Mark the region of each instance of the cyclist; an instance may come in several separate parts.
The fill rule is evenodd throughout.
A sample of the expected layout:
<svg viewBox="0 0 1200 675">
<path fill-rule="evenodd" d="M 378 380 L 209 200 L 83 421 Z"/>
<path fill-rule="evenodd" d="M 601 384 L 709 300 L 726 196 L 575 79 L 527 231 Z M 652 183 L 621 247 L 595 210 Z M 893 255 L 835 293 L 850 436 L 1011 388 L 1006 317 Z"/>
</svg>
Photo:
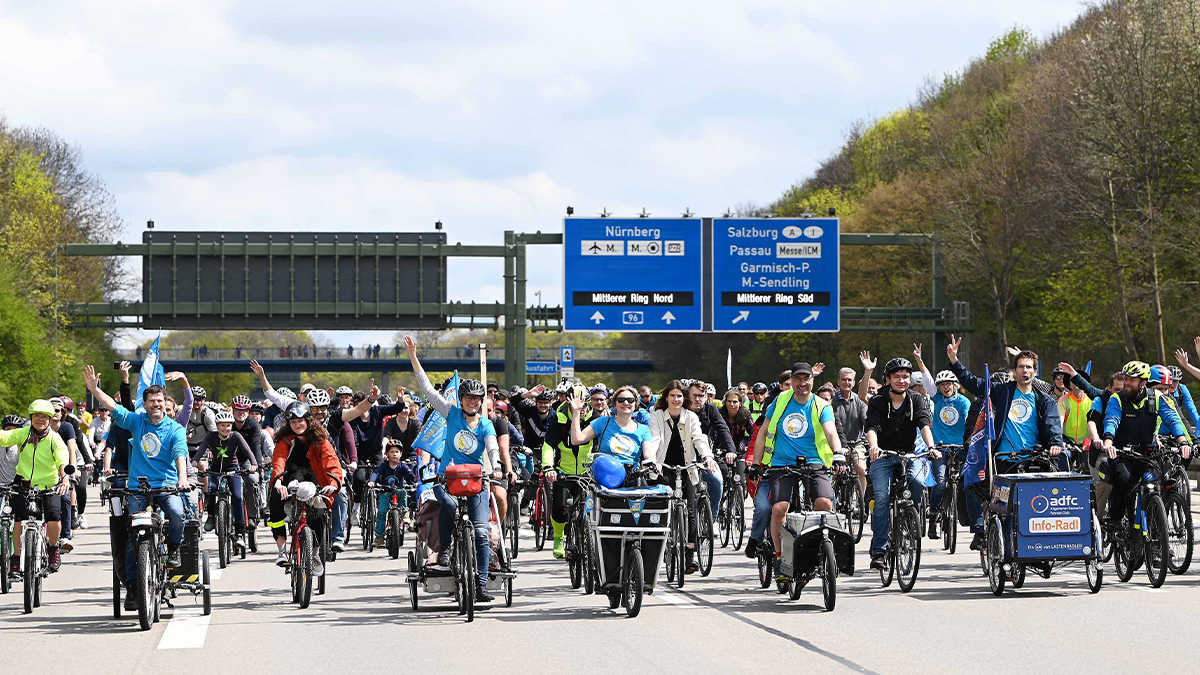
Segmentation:
<svg viewBox="0 0 1200 675">
<path fill-rule="evenodd" d="M 1185 459 L 1190 458 L 1191 448 L 1182 422 L 1168 401 L 1169 397 L 1158 391 L 1147 387 L 1147 382 L 1151 377 L 1151 367 L 1142 361 L 1131 361 L 1122 368 L 1125 378 L 1123 390 L 1110 397 L 1105 409 L 1103 432 L 1103 447 L 1108 459 L 1106 471 L 1101 468 L 1101 475 L 1107 477 L 1112 487 L 1106 519 L 1109 527 L 1116 528 L 1125 514 L 1128 495 L 1145 471 L 1145 463 L 1138 455 L 1124 454 L 1117 456 L 1117 448 L 1132 447 L 1136 453 L 1142 453 L 1157 446 L 1157 437 L 1160 424 L 1165 424 L 1168 433 L 1175 437 Z"/>
<path fill-rule="evenodd" d="M 1167 403 L 1179 418 L 1184 429 L 1184 435 L 1188 444 L 1192 443 L 1192 438 L 1187 429 L 1183 414 L 1178 408 L 1175 400 L 1170 394 L 1171 387 L 1177 383 L 1172 377 L 1167 367 L 1160 365 L 1153 365 L 1150 370 L 1151 374 L 1148 382 L 1148 386 L 1162 394 Z M 1185 466 L 1191 462 L 1189 457 L 1185 461 Z M 1161 418 L 1158 426 L 1161 427 Z M 1160 431 L 1156 427 L 1156 432 Z"/>
<path fill-rule="evenodd" d="M 885 386 L 869 400 L 866 425 L 871 462 L 869 470 L 873 490 L 872 537 L 870 548 L 871 569 L 886 569 L 885 552 L 889 535 L 889 517 L 892 476 L 902 464 L 901 459 L 895 456 L 880 457 L 880 450 L 885 449 L 901 453 L 913 453 L 918 433 L 929 450 L 929 457 L 933 460 L 939 459 L 941 453 L 935 449 L 931 431 L 931 418 L 924 397 L 908 388 L 914 365 L 907 359 L 898 357 L 886 362 L 884 369 Z M 917 475 L 918 465 L 914 462 L 909 464 L 907 479 L 914 503 L 919 509 L 924 483 Z M 874 365 L 872 361 L 868 374 Z"/>
<path fill-rule="evenodd" d="M 555 408 L 555 417 L 547 432 L 545 442 L 542 447 L 542 467 L 548 481 L 552 482 L 551 520 L 554 538 L 553 552 L 556 558 L 563 558 L 565 554 L 565 528 L 568 515 L 567 503 L 569 492 L 577 488 L 567 482 L 556 481 L 559 475 L 580 475 L 585 474 L 592 443 L 577 445 L 571 444 L 570 399 L 586 400 L 585 390 L 580 384 L 569 388 L 566 401 Z M 581 427 L 588 424 L 597 417 L 589 405 L 581 421 Z M 576 494 L 577 499 L 583 497 Z"/>
<path fill-rule="evenodd" d="M 482 415 L 486 389 L 481 381 L 470 379 L 462 380 L 459 385 L 459 405 L 451 405 L 431 384 L 417 357 L 416 344 L 411 336 L 405 336 L 405 346 L 422 394 L 446 420 L 445 447 L 438 456 L 438 473 L 443 476 L 448 465 L 481 465 L 486 473 L 491 462 L 488 453 L 499 449 L 493 424 Z M 478 571 L 476 590 L 476 600 L 485 603 L 495 599 L 487 590 L 490 550 L 488 527 L 490 516 L 488 490 L 465 498 L 474 528 Z M 441 547 L 435 564 L 448 567 L 450 560 L 450 547 L 454 534 L 454 520 L 457 509 L 457 503 L 440 484 L 434 486 L 433 492 L 441 507 L 438 522 Z"/>
<path fill-rule="evenodd" d="M 1176 382 L 1171 393 L 1178 404 L 1179 409 L 1183 410 L 1193 424 L 1193 428 L 1200 432 L 1200 412 L 1197 412 L 1197 407 L 1187 387 L 1179 385 L 1182 379 L 1182 371 L 1174 378 Z M 1180 368 L 1187 371 L 1200 380 L 1200 370 L 1190 363 L 1186 349 L 1179 349 L 1174 353 Z M 1194 347 L 1198 357 L 1200 357 L 1200 335 L 1194 339 Z"/>
<path fill-rule="evenodd" d="M 352 399 L 353 399 L 354 391 L 349 387 L 344 385 L 338 387 L 335 392 L 338 400 L 338 409 L 348 409 L 354 406 Z"/>
<path fill-rule="evenodd" d="M 215 417 L 217 431 L 208 433 L 201 442 L 191 462 L 197 466 L 211 454 L 211 459 L 207 463 L 209 472 L 222 473 L 248 466 L 248 471 L 257 472 L 258 462 L 245 438 L 233 428 L 235 422 L 234 415 L 229 412 L 220 412 Z M 236 537 L 240 542 L 244 539 L 246 527 L 246 516 L 242 476 L 228 477 L 227 483 L 232 494 L 231 505 Z M 215 529 L 215 492 L 218 488 L 219 477 L 209 476 L 206 488 L 206 509 L 208 514 L 204 527 L 206 533 Z"/>
<path fill-rule="evenodd" d="M 685 406 L 688 388 L 681 380 L 673 380 L 664 387 L 651 417 L 650 432 L 656 448 L 656 463 L 662 472 L 661 483 L 673 487 L 675 479 L 675 470 L 663 469 L 664 465 L 680 466 L 700 461 L 704 462 L 709 471 L 716 472 L 718 468 L 713 458 L 708 436 L 704 432 L 697 414 Z M 688 541 L 686 550 L 688 572 L 698 569 L 694 558 L 698 527 L 696 484 L 701 479 L 695 468 L 682 473 L 681 483 L 688 506 Z"/>
<path fill-rule="evenodd" d="M 866 453 L 862 446 L 853 446 L 863 437 L 866 418 L 867 403 L 854 392 L 856 373 L 852 368 L 844 367 L 839 370 L 836 389 L 830 401 L 840 434 L 839 440 L 848 460 L 853 461 L 856 468 L 861 489 L 865 496 L 867 485 Z"/>
<path fill-rule="evenodd" d="M 185 425 L 186 429 L 189 455 L 194 455 L 196 449 L 207 434 L 216 431 L 215 413 L 206 406 L 207 391 L 201 386 L 192 386 L 191 391 L 193 400 L 191 408 L 191 413 Z"/>
<path fill-rule="evenodd" d="M 0 486 L 9 486 L 15 478 L 21 450 L 15 445 L 0 446 Z M 0 429 L 6 432 L 30 425 L 29 421 L 18 415 L 10 414 L 5 416 L 0 424 Z M 4 511 L 5 501 L 5 496 L 0 493 L 0 513 Z M 0 569 L 0 573 L 7 574 L 8 569 Z M 0 564 L 7 564 L 7 561 L 0 561 Z"/>
<path fill-rule="evenodd" d="M 315 420 L 308 404 L 300 401 L 292 401 L 284 411 L 287 426 L 278 435 L 272 458 L 272 488 L 268 497 L 269 521 L 278 548 L 277 565 L 285 568 L 289 563 L 286 547 L 287 537 L 284 503 L 288 496 L 288 485 L 294 481 L 317 483 L 326 508 L 320 508 L 309 512 L 308 524 L 313 528 L 314 547 L 319 549 L 323 540 L 326 515 L 336 493 L 344 483 L 345 477 L 337 455 L 329 441 L 325 428 Z M 321 555 L 314 552 L 314 576 L 320 576 L 324 572 Z"/>
<path fill-rule="evenodd" d="M 1185 426 L 1190 421 L 1194 437 L 1197 429 L 1200 429 L 1200 411 L 1197 411 L 1194 401 L 1187 387 L 1181 386 L 1183 373 L 1183 368 L 1173 365 L 1168 367 L 1172 382 L 1169 393 L 1176 404 L 1176 408 L 1185 419 Z"/>
<path fill-rule="evenodd" d="M 591 442 L 594 453 L 612 455 L 628 467 L 640 464 L 653 464 L 655 459 L 653 440 L 648 426 L 637 421 L 634 414 L 638 404 L 638 394 L 634 387 L 626 385 L 618 387 L 614 394 L 615 415 L 592 419 L 585 428 L 581 426 L 583 402 L 573 399 L 569 401 L 572 413 L 571 441 L 579 447 Z"/>
<path fill-rule="evenodd" d="M 1064 438 L 1081 447 L 1088 443 L 1088 413 L 1092 407 L 1092 401 L 1087 392 L 1076 384 L 1075 378 L 1078 377 L 1090 383 L 1090 375 L 1075 370 L 1065 363 L 1060 363 L 1055 369 L 1055 386 L 1057 390 L 1061 381 L 1065 390 L 1058 398 L 1058 410 L 1062 422 Z"/>
<path fill-rule="evenodd" d="M 496 408 L 497 403 L 489 397 L 486 401 L 488 418 L 492 423 L 495 430 L 498 449 L 496 453 L 490 453 L 491 461 L 491 466 L 503 469 L 503 477 L 492 482 L 490 486 L 492 497 L 496 502 L 496 508 L 499 522 L 505 522 L 508 505 L 508 491 L 511 485 L 517 478 L 512 466 L 511 448 L 517 442 L 510 433 L 510 426 L 504 414 Z"/>
<path fill-rule="evenodd" d="M 702 429 L 709 440 L 709 446 L 713 453 L 727 454 L 736 452 L 729 430 L 720 412 L 712 402 L 708 390 L 714 386 L 697 380 L 690 384 L 688 392 L 688 408 L 698 415 Z M 700 476 L 706 483 L 709 492 L 713 523 L 717 520 L 720 503 L 723 492 L 723 480 L 721 471 L 717 470 L 700 471 Z"/>
<path fill-rule="evenodd" d="M 1036 445 L 1048 448 L 1051 457 L 1058 457 L 1062 450 L 1062 430 L 1056 400 L 1035 384 L 1038 361 L 1037 353 L 1020 349 L 1012 359 L 1011 381 L 990 387 L 992 408 L 994 412 L 994 452 L 1007 452 L 1007 457 L 995 459 L 996 474 L 1010 473 L 1015 465 L 1024 459 L 1022 452 Z M 979 397 L 984 396 L 987 390 L 984 380 L 972 374 L 957 358 L 962 339 L 952 336 L 946 350 L 951 370 L 967 390 Z M 971 550 L 977 550 L 983 543 L 982 512 L 975 526 Z M 975 507 L 971 505 L 971 514 L 975 514 Z"/>
<path fill-rule="evenodd" d="M 729 480 L 731 470 L 745 481 L 746 453 L 753 428 L 753 423 L 750 412 L 745 407 L 741 393 L 738 389 L 730 389 L 724 396 L 724 404 L 721 408 L 723 420 L 729 430 L 735 450 L 732 454 L 726 452 L 725 463 L 721 465 L 724 480 Z"/>
<path fill-rule="evenodd" d="M 64 442 L 68 450 L 69 463 L 78 467 L 80 455 L 88 451 L 82 443 L 82 439 L 77 434 L 77 429 L 67 416 L 64 400 L 60 397 L 53 397 L 49 399 L 54 411 L 54 416 L 51 421 L 51 430 L 58 434 Z M 61 540 L 60 548 L 62 553 L 68 553 L 73 550 L 72 539 L 74 521 L 72 503 L 72 481 L 69 477 L 67 494 L 62 497 L 62 510 L 64 517 L 62 521 Z"/>
<path fill-rule="evenodd" d="M 589 401 L 591 408 L 591 414 L 593 418 L 602 417 L 609 415 L 608 394 L 608 390 L 604 385 L 599 384 L 590 388 L 589 395 Z"/>
<path fill-rule="evenodd" d="M 144 412 L 132 412 L 121 406 L 99 388 L 99 378 L 91 365 L 84 367 L 83 376 L 85 384 L 99 404 L 113 412 L 114 424 L 129 431 L 133 440 L 129 458 L 129 485 L 137 485 L 141 478 L 146 478 L 152 488 L 175 486 L 185 491 L 190 488 L 187 471 L 188 451 L 186 433 L 181 425 L 165 415 L 165 391 L 161 386 L 152 385 L 143 390 Z M 183 503 L 180 495 L 172 494 L 155 497 L 155 503 L 167 516 L 167 567 L 178 567 L 181 563 L 180 548 L 184 536 Z M 127 543 L 125 577 L 126 591 L 125 606 L 136 608 L 132 588 L 138 577 L 136 558 L 131 541 Z M 130 512 L 142 511 L 150 505 L 145 495 L 130 495 L 127 506 Z"/>
<path fill-rule="evenodd" d="M 59 539 L 61 527 L 63 501 L 61 497 L 67 494 L 69 487 L 65 470 L 69 460 L 67 448 L 60 435 L 51 429 L 51 420 L 56 412 L 48 400 L 38 399 L 31 403 L 28 409 L 30 425 L 0 432 L 0 446 L 17 446 L 18 456 L 14 472 L 15 476 L 35 490 L 55 489 L 58 494 L 48 494 L 42 497 L 42 512 L 46 522 L 46 534 L 48 545 L 48 560 L 51 571 L 58 571 L 60 563 Z M 9 561 L 9 574 L 14 577 L 20 573 L 20 550 L 22 538 L 22 521 L 28 517 L 28 500 L 23 494 L 13 494 L 11 504 L 15 522 L 13 534 L 13 554 Z"/>
<path fill-rule="evenodd" d="M 414 407 L 412 399 L 408 394 L 403 394 L 400 399 L 405 402 L 405 407 L 394 416 L 387 420 L 384 426 L 383 434 L 385 441 L 391 439 L 399 442 L 402 448 L 402 459 L 408 459 L 415 456 L 413 444 L 422 430 L 422 425 L 413 413 Z"/>
<path fill-rule="evenodd" d="M 767 385 L 761 382 L 755 382 L 750 391 L 750 396 L 746 402 L 746 407 L 755 422 L 758 423 L 759 419 L 765 411 L 767 405 L 765 401 L 768 393 L 768 389 Z"/>
<path fill-rule="evenodd" d="M 954 373 L 948 370 L 940 371 L 935 378 L 930 375 L 922 359 L 922 345 L 914 344 L 914 359 L 925 380 L 933 383 L 936 392 L 926 399 L 930 404 L 932 420 L 931 432 L 935 443 L 958 445 L 966 432 L 966 420 L 970 407 L 970 401 L 959 392 L 959 382 Z M 936 482 L 930 489 L 930 515 L 927 535 L 932 539 L 937 539 L 947 478 L 946 457 L 930 461 L 930 465 Z M 965 448 L 958 453 L 965 457 Z"/>
<path fill-rule="evenodd" d="M 755 475 L 762 471 L 764 454 L 769 447 L 772 453 L 769 467 L 789 467 L 802 463 L 826 468 L 831 466 L 834 454 L 842 454 L 842 449 L 832 407 L 826 400 L 813 394 L 814 368 L 806 362 L 796 362 L 790 370 L 789 388 L 778 396 L 765 410 L 765 432 L 760 432 L 755 441 L 753 464 Z M 782 470 L 771 476 L 769 496 L 771 507 L 770 527 L 777 560 L 782 558 L 781 541 L 782 527 L 799 486 L 799 476 Z M 813 510 L 832 511 L 834 495 L 832 484 L 826 475 L 808 477 L 804 489 L 812 498 Z M 781 579 L 788 578 L 780 572 Z"/>
<path fill-rule="evenodd" d="M 386 461 L 375 468 L 367 483 L 368 487 L 373 488 L 379 484 L 396 484 L 401 486 L 415 483 L 415 477 L 410 467 L 401 460 L 402 453 L 404 448 L 397 439 L 387 439 Z M 388 509 L 390 505 L 390 495 L 382 492 L 379 496 L 375 528 L 375 546 L 382 547 L 386 544 L 384 536 Z"/>
</svg>

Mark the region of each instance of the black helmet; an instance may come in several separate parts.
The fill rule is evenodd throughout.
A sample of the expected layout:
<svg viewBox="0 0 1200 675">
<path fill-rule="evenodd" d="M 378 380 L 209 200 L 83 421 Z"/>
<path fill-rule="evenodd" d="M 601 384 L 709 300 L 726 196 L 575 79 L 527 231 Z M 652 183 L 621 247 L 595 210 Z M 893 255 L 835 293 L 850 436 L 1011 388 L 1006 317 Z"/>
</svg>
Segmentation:
<svg viewBox="0 0 1200 675">
<path fill-rule="evenodd" d="M 28 425 L 30 423 L 24 418 L 15 414 L 11 414 L 4 417 L 0 423 L 0 427 L 23 427 Z"/>
<path fill-rule="evenodd" d="M 486 394 L 486 389 L 483 383 L 475 379 L 465 379 L 460 382 L 458 389 L 458 397 L 460 401 L 467 396 L 475 396 L 484 397 Z"/>
<path fill-rule="evenodd" d="M 301 401 L 295 401 L 288 405 L 285 413 L 286 419 L 290 420 L 295 419 L 301 419 L 311 416 L 311 411 L 309 405 Z"/>
<path fill-rule="evenodd" d="M 394 400 L 389 396 L 385 394 L 378 397 L 376 401 L 377 404 L 383 406 L 389 406 L 394 404 Z"/>
<path fill-rule="evenodd" d="M 884 372 L 884 376 L 887 377 L 900 370 L 908 370 L 911 374 L 913 371 L 913 365 L 909 360 L 902 357 L 898 357 L 890 360 L 885 364 Z"/>
<path fill-rule="evenodd" d="M 752 393 L 766 393 L 768 389 L 766 384 L 760 382 L 756 382 L 752 387 Z"/>
<path fill-rule="evenodd" d="M 553 401 L 555 398 L 555 393 L 548 389 L 537 395 L 536 400 L 543 401 Z"/>
</svg>

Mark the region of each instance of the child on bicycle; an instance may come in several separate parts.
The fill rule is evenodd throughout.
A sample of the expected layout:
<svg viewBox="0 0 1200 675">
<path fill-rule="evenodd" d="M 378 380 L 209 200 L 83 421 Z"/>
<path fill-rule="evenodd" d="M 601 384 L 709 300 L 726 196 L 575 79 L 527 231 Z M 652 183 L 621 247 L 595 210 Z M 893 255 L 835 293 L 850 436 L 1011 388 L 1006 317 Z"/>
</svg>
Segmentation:
<svg viewBox="0 0 1200 675">
<path fill-rule="evenodd" d="M 415 477 L 411 468 L 400 460 L 404 449 L 400 440 L 387 438 L 386 461 L 376 467 L 368 482 L 368 487 L 373 488 L 378 484 L 389 486 L 393 483 L 398 486 L 409 484 L 415 484 Z M 385 546 L 384 533 L 390 498 L 390 494 L 386 491 L 379 493 L 375 529 L 376 537 L 375 546 L 380 547 Z"/>
</svg>

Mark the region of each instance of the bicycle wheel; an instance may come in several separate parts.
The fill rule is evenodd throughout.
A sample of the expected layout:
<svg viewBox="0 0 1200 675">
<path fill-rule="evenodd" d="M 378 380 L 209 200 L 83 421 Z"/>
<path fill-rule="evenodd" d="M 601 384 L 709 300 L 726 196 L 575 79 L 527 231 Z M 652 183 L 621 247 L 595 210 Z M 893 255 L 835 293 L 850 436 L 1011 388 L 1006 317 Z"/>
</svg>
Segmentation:
<svg viewBox="0 0 1200 675">
<path fill-rule="evenodd" d="M 1013 576 L 1010 579 L 1013 588 L 1018 589 L 1022 588 L 1024 584 L 1027 570 L 1025 564 L 1014 564 Z"/>
<path fill-rule="evenodd" d="M 854 497 L 851 503 L 853 507 L 853 516 L 848 524 L 852 531 L 854 538 L 854 543 L 858 543 L 861 541 L 865 525 L 867 513 L 865 498 L 862 486 L 858 480 L 854 477 L 853 484 Z"/>
<path fill-rule="evenodd" d="M 675 550 L 677 574 L 675 580 L 676 586 L 680 589 L 684 588 L 687 569 L 687 522 L 686 509 L 682 504 L 677 507 L 674 527 L 677 544 Z"/>
<path fill-rule="evenodd" d="M 0 563 L 3 567 L 0 570 L 0 594 L 7 594 L 11 588 L 11 582 L 8 569 L 9 561 L 12 555 L 11 526 L 6 521 L 0 524 Z M 117 586 L 121 586 L 118 581 Z M 114 579 L 116 574 L 114 570 Z"/>
<path fill-rule="evenodd" d="M 1146 502 L 1145 560 L 1147 575 L 1153 588 L 1158 588 L 1165 582 L 1171 556 L 1169 530 L 1164 504 L 1159 494 L 1148 495 Z"/>
<path fill-rule="evenodd" d="M 920 517 L 915 507 L 907 504 L 902 510 L 902 517 L 897 519 L 898 530 L 895 534 L 897 547 L 897 580 L 901 590 L 907 593 L 913 588 L 919 571 L 921 552 L 921 541 L 922 533 Z"/>
<path fill-rule="evenodd" d="M 546 492 L 543 486 L 539 486 L 536 493 L 533 508 L 533 515 L 531 519 L 531 524 L 534 530 L 535 542 L 535 550 L 539 552 L 544 549 L 547 536 L 546 525 L 548 521 L 548 504 Z"/>
<path fill-rule="evenodd" d="M 202 552 L 200 560 L 201 568 L 201 580 L 203 585 L 202 594 L 202 613 L 207 616 L 211 614 L 211 579 L 209 567 L 209 558 L 207 552 Z"/>
<path fill-rule="evenodd" d="M 252 520 L 248 520 L 246 527 L 246 535 L 248 548 L 251 553 L 257 553 L 258 549 L 256 531 L 257 525 L 257 521 Z"/>
<path fill-rule="evenodd" d="M 714 553 L 714 531 L 710 504 L 707 498 L 702 496 L 697 502 L 698 512 L 697 516 L 698 528 L 696 551 L 698 570 L 702 577 L 707 577 L 711 572 Z"/>
<path fill-rule="evenodd" d="M 1175 488 L 1182 496 L 1185 504 L 1190 504 L 1191 490 L 1190 480 L 1183 466 L 1176 464 L 1167 472 L 1167 478 L 1171 479 L 1174 483 Z"/>
<path fill-rule="evenodd" d="M 637 549 L 630 549 L 626 554 L 626 576 L 622 584 L 622 604 L 625 606 L 628 618 L 635 618 L 639 614 L 642 603 L 644 588 L 644 572 L 642 559 L 640 553 Z"/>
<path fill-rule="evenodd" d="M 570 585 L 571 589 L 580 589 L 583 579 L 582 543 L 580 533 L 580 529 L 574 517 L 569 520 L 567 526 L 568 530 L 566 539 L 567 543 L 566 559 L 568 564 Z"/>
<path fill-rule="evenodd" d="M 1085 570 L 1089 591 L 1094 594 L 1100 590 L 1103 582 L 1103 568 L 1101 560 L 1099 520 L 1093 509 L 1092 515 L 1095 549 L 1092 557 L 1085 562 Z"/>
<path fill-rule="evenodd" d="M 396 508 L 388 509 L 388 528 L 385 529 L 388 534 L 388 555 L 390 555 L 392 560 L 398 560 L 400 557 L 400 538 L 404 536 L 404 520 L 400 514 L 400 509 Z"/>
<path fill-rule="evenodd" d="M 594 594 L 596 583 L 596 562 L 594 552 L 592 548 L 592 539 L 590 530 L 585 524 L 584 530 L 581 536 L 582 548 L 582 554 L 581 558 L 583 570 L 584 584 L 584 594 L 589 595 Z"/>
<path fill-rule="evenodd" d="M 1181 575 L 1187 572 L 1192 561 L 1194 540 L 1193 521 L 1182 491 L 1175 491 L 1168 494 L 1164 503 L 1166 508 L 1170 546 L 1169 567 L 1172 574 Z"/>
<path fill-rule="evenodd" d="M 218 542 L 218 564 L 221 569 L 225 569 L 230 564 L 232 555 L 232 546 L 229 522 L 229 504 L 222 499 L 218 499 L 216 506 L 216 531 Z"/>
<path fill-rule="evenodd" d="M 953 480 L 947 480 L 943 503 L 942 527 L 943 549 L 953 555 L 956 551 L 958 525 L 957 496 L 957 483 Z"/>
<path fill-rule="evenodd" d="M 1001 523 L 997 516 L 993 516 L 987 520 L 985 531 L 985 547 L 989 584 L 994 595 L 998 596 L 1002 595 L 1006 579 L 1003 569 L 1003 560 L 1004 554 Z"/>
<path fill-rule="evenodd" d="M 24 613 L 28 614 L 32 612 L 36 605 L 37 579 L 40 572 L 40 563 L 37 552 L 40 544 L 37 532 L 27 528 L 23 534 L 22 550 L 23 554 L 23 589 Z"/>
<path fill-rule="evenodd" d="M 757 555 L 757 564 L 760 586 L 764 589 L 769 587 L 774 578 L 774 558 L 773 551 L 768 552 L 760 545 Z"/>
<path fill-rule="evenodd" d="M 731 541 L 732 529 L 730 515 L 732 498 L 736 490 L 735 486 L 726 491 L 719 508 L 716 523 L 720 541 L 721 548 L 727 548 Z"/>
<path fill-rule="evenodd" d="M 298 598 L 299 605 L 301 609 L 307 608 L 311 601 L 313 568 L 313 533 L 310 527 L 305 527 L 300 532 L 299 560 L 292 566 L 297 569 L 299 576 L 297 580 Z"/>
<path fill-rule="evenodd" d="M 360 528 L 363 545 L 363 549 L 369 553 L 374 550 L 374 537 L 375 531 L 374 526 L 376 519 L 378 509 L 374 494 L 369 490 L 363 495 L 362 510 L 362 514 L 360 517 Z"/>
<path fill-rule="evenodd" d="M 897 564 L 896 549 L 896 544 L 894 540 L 895 535 L 891 534 L 885 553 L 885 562 L 884 569 L 879 570 L 882 588 L 888 588 L 893 580 Z M 893 527 L 890 531 L 893 532 L 897 526 L 894 522 Z"/>
<path fill-rule="evenodd" d="M 414 611 L 418 610 L 419 606 L 418 591 L 418 581 L 414 579 L 407 582 L 409 593 L 411 606 Z M 408 571 L 410 576 L 418 571 L 416 560 L 416 555 L 415 551 L 409 551 L 407 556 L 408 560 Z"/>
<path fill-rule="evenodd" d="M 461 572 L 464 586 L 463 593 L 467 622 L 473 622 L 474 615 L 475 591 L 477 572 L 477 564 L 474 539 L 474 528 L 469 525 L 463 529 L 461 541 L 463 552 L 463 563 Z"/>
<path fill-rule="evenodd" d="M 731 504 L 731 518 L 734 542 L 734 550 L 739 551 L 744 543 L 745 531 L 745 495 L 744 488 L 739 484 L 735 484 L 733 492 L 734 499 Z"/>
<path fill-rule="evenodd" d="M 154 623 L 155 581 L 156 573 L 154 569 L 155 555 L 152 538 L 144 538 L 138 542 L 136 553 L 136 564 L 138 572 L 138 577 L 136 589 L 139 625 L 142 631 L 150 629 Z"/>
<path fill-rule="evenodd" d="M 506 534 L 508 535 L 510 550 L 510 558 L 515 559 L 519 556 L 520 505 L 519 493 L 509 494 L 507 517 L 507 527 Z"/>
<path fill-rule="evenodd" d="M 825 540 L 822 544 L 819 566 L 821 573 L 823 598 L 826 611 L 833 611 L 836 604 L 836 582 L 838 574 L 835 551 L 831 541 Z"/>
<path fill-rule="evenodd" d="M 1123 583 L 1129 582 L 1135 570 L 1130 541 L 1133 536 L 1142 536 L 1140 532 L 1135 533 L 1128 527 L 1126 521 L 1122 521 L 1122 528 L 1121 539 L 1112 538 L 1112 559 L 1118 579 Z"/>
</svg>

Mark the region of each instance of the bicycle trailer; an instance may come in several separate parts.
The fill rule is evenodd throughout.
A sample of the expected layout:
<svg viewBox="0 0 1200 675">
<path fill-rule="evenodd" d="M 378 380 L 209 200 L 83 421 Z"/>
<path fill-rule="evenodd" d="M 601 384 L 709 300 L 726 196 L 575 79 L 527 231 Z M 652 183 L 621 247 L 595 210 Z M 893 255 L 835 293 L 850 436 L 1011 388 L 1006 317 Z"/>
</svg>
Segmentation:
<svg viewBox="0 0 1200 675">
<path fill-rule="evenodd" d="M 1004 526 L 1005 560 L 1024 562 L 1090 559 L 1096 555 L 1096 536 L 1092 507 L 1092 478 L 1088 475 L 1063 472 L 1003 474 L 995 476 L 989 509 L 1000 516 Z"/>
<path fill-rule="evenodd" d="M 855 568 L 853 536 L 849 532 L 847 520 L 842 514 L 832 511 L 788 512 L 782 531 L 782 554 L 781 566 L 783 573 L 792 578 L 809 577 L 818 564 L 821 544 L 827 536 L 833 545 L 838 571 L 853 576 Z"/>
<path fill-rule="evenodd" d="M 599 591 L 605 592 L 621 588 L 622 568 L 627 544 L 636 541 L 640 542 L 644 573 L 644 590 L 653 591 L 662 558 L 670 525 L 669 504 L 671 489 L 666 486 L 658 485 L 645 488 L 604 488 L 599 486 L 588 496 L 585 511 L 592 525 L 594 550 L 598 553 Z"/>
</svg>

